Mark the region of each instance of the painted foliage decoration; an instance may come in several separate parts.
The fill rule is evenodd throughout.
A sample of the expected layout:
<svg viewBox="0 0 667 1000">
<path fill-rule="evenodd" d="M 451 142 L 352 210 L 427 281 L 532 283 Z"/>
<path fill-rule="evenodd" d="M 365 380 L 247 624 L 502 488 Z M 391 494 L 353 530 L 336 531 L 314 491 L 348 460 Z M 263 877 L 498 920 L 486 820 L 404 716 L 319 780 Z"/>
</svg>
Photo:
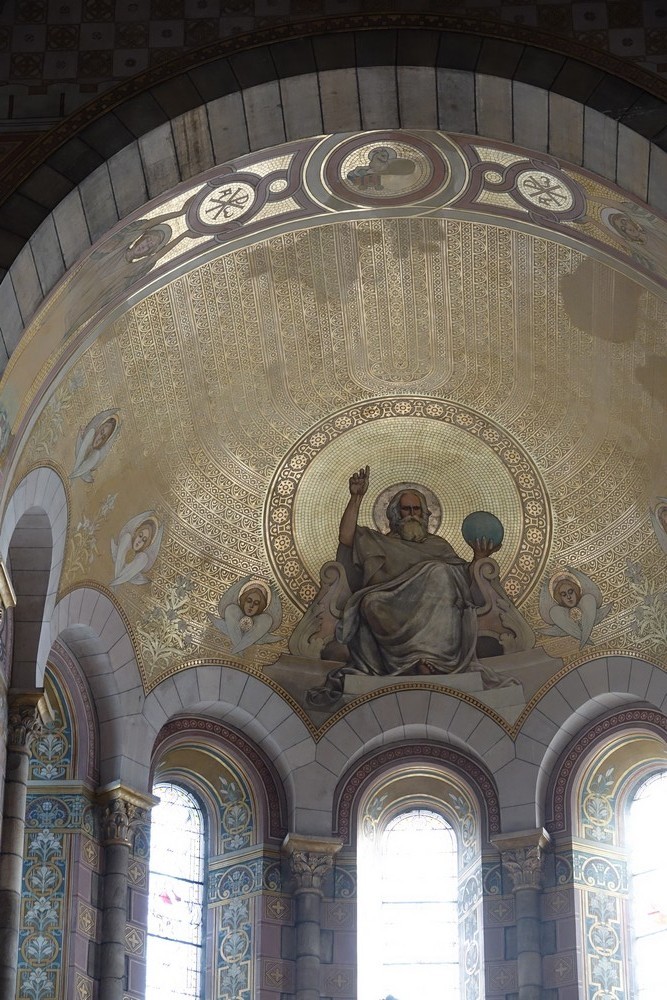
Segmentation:
<svg viewBox="0 0 667 1000">
<path fill-rule="evenodd" d="M 261 675 L 293 696 L 310 726 L 322 723 L 304 692 L 322 685 L 337 660 L 319 669 L 335 646 L 301 623 L 305 614 L 336 618 L 320 590 L 337 556 L 337 534 L 351 470 L 373 462 L 373 491 L 359 526 L 373 529 L 373 505 L 393 483 L 421 484 L 441 503 L 440 523 L 429 532 L 448 540 L 461 560 L 471 559 L 460 525 L 473 511 L 493 514 L 504 526 L 502 545 L 493 554 L 496 597 L 477 633 L 488 641 L 476 654 L 485 661 L 536 648 L 540 668 L 500 715 L 507 728 L 542 685 L 583 652 L 617 650 L 627 644 L 628 622 L 638 649 L 659 658 L 665 645 L 663 500 L 662 423 L 667 229 L 662 219 L 581 168 L 515 146 L 433 131 L 381 131 L 298 140 L 215 167 L 131 216 L 95 246 L 35 317 L 6 374 L 0 437 L 7 498 L 28 471 L 48 463 L 67 485 L 69 524 L 60 595 L 85 584 L 102 590 L 116 603 L 128 627 L 145 691 L 202 658 Z M 484 711 L 499 713 L 487 685 L 473 695 Z M 610 399 L 608 385 L 625 387 Z M 60 376 L 48 374 L 57 357 Z"/>
<path fill-rule="evenodd" d="M 50 698 L 56 709 L 54 720 L 32 741 L 29 771 L 31 781 L 51 784 L 52 789 L 29 790 L 27 798 L 23 874 L 22 918 L 19 933 L 18 999 L 23 1000 L 41 1000 L 58 995 L 67 958 L 64 952 L 70 923 L 71 891 L 68 887 L 72 861 L 80 837 L 94 835 L 93 809 L 90 801 L 83 795 L 66 791 L 60 784 L 72 777 L 72 728 L 67 704 L 55 679 L 47 677 Z"/>
</svg>

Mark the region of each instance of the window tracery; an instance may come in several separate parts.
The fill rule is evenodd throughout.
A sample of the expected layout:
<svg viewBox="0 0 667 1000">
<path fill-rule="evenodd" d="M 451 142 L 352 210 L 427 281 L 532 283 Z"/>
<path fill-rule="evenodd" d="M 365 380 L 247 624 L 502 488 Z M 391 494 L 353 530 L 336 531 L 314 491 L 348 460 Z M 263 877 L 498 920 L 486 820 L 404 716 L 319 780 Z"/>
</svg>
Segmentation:
<svg viewBox="0 0 667 1000">
<path fill-rule="evenodd" d="M 654 1000 L 664 992 L 664 954 L 667 947 L 667 858 L 656 832 L 664 830 L 667 824 L 667 770 L 661 770 L 645 779 L 634 792 L 628 808 L 626 842 L 628 848 L 631 886 L 631 936 L 632 962 L 635 1000 Z"/>
<path fill-rule="evenodd" d="M 631 996 L 635 1000 L 656 1000 L 664 994 L 663 955 L 667 937 L 667 913 L 663 922 L 661 916 L 667 891 L 667 866 L 655 835 L 667 818 L 667 749 L 662 736 L 648 728 L 613 732 L 613 725 L 606 726 L 607 737 L 592 748 L 578 767 L 578 778 L 572 787 L 572 831 L 571 850 L 574 892 L 581 947 L 581 977 L 587 992 L 617 1000 Z"/>
<path fill-rule="evenodd" d="M 465 784 L 455 774 L 420 768 L 384 776 L 373 784 L 360 801 L 357 852 L 358 873 L 358 967 L 360 1000 L 376 1000 L 377 994 L 411 1000 L 437 995 L 454 1000 L 477 1000 L 484 994 L 480 960 L 482 949 L 482 871 L 480 814 L 477 802 Z"/>
<path fill-rule="evenodd" d="M 173 782 L 162 782 L 154 785 L 154 793 L 161 801 L 153 810 L 151 820 L 150 878 L 147 946 L 147 977 L 146 1000 L 156 1000 L 166 994 L 179 1000 L 197 1000 L 202 994 L 204 927 L 205 833 L 203 811 L 192 792 Z"/>
</svg>

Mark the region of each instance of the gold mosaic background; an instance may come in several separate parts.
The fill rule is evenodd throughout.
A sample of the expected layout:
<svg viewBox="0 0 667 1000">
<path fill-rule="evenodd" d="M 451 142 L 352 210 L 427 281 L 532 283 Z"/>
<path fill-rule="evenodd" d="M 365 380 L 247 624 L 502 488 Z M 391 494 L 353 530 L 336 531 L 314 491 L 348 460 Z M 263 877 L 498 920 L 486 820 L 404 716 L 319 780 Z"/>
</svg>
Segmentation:
<svg viewBox="0 0 667 1000">
<path fill-rule="evenodd" d="M 544 568 L 550 537 L 549 505 L 540 474 L 516 440 L 475 411 L 437 398 L 404 396 L 373 399 L 338 412 L 311 428 L 281 463 L 267 496 L 265 541 L 276 577 L 304 611 L 316 594 L 320 568 L 337 548 L 338 523 L 322 515 L 322 483 L 326 483 L 331 496 L 337 488 L 341 507 L 348 494 L 349 469 L 363 468 L 373 458 L 371 499 L 360 507 L 359 522 L 387 531 L 386 505 L 399 488 L 394 469 L 403 469 L 403 482 L 413 482 L 423 489 L 434 514 L 428 526 L 461 547 L 461 526 L 466 514 L 490 508 L 505 527 L 503 545 L 497 557 L 507 593 L 519 604 L 538 582 L 538 571 Z M 375 457 L 385 458 L 390 447 L 390 459 L 375 466 Z"/>
<path fill-rule="evenodd" d="M 664 578 L 665 558 L 649 522 L 649 505 L 667 486 L 664 462 L 664 372 L 652 361 L 663 348 L 667 306 L 654 292 L 554 239 L 488 222 L 405 218 L 350 221 L 279 235 L 201 266 L 149 296 L 108 328 L 83 354 L 41 413 L 14 477 L 16 483 L 28 468 L 48 460 L 67 478 L 73 468 L 77 430 L 103 409 L 117 408 L 122 428 L 91 483 L 72 479 L 70 532 L 61 591 L 87 580 L 108 589 L 114 573 L 110 544 L 130 517 L 152 509 L 165 529 L 159 554 L 145 585 L 122 584 L 114 593 L 130 622 L 148 686 L 190 658 L 209 655 L 259 669 L 281 653 L 300 613 L 282 590 L 284 643 L 253 647 L 235 659 L 224 636 L 210 624 L 221 596 L 238 578 L 250 574 L 274 579 L 262 536 L 265 498 L 278 465 L 300 437 L 335 411 L 375 397 L 425 396 L 453 401 L 492 420 L 519 441 L 544 479 L 554 526 L 546 572 L 565 564 L 577 566 L 598 584 L 613 611 L 592 633 L 598 647 L 627 645 L 641 593 L 628 581 L 627 560 L 640 564 L 646 587 Z M 470 503 L 500 512 L 509 542 L 500 564 L 517 548 L 518 516 L 512 485 L 500 463 L 485 459 L 484 449 L 428 435 L 414 441 L 412 425 L 393 422 L 359 431 L 347 450 L 343 438 L 312 467 L 298 512 L 296 543 L 310 571 L 335 554 L 336 527 L 346 499 L 346 478 L 365 455 L 373 470 L 366 522 L 376 493 L 390 482 L 433 475 L 446 516 L 441 529 L 463 555 L 468 551 L 453 526 Z M 661 656 L 667 625 L 658 620 L 632 638 L 633 645 Z M 573 659 L 580 651 L 572 639 L 540 639 L 550 653 Z M 540 628 L 536 586 L 521 606 L 532 625 Z"/>
</svg>

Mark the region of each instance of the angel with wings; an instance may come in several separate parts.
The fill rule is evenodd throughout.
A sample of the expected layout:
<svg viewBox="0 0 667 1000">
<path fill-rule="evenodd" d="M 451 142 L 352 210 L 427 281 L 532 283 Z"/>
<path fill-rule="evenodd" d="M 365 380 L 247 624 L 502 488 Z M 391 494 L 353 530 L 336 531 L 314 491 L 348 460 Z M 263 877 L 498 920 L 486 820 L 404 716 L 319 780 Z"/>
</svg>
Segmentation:
<svg viewBox="0 0 667 1000">
<path fill-rule="evenodd" d="M 75 450 L 75 460 L 70 479 L 80 478 L 87 483 L 94 483 L 93 473 L 106 457 L 115 439 L 120 428 L 120 422 L 118 418 L 118 411 L 114 409 L 108 409 L 95 415 L 84 428 L 79 429 Z"/>
<path fill-rule="evenodd" d="M 656 504 L 649 511 L 654 532 L 662 550 L 667 554 L 667 497 L 659 497 Z"/>
<path fill-rule="evenodd" d="M 282 620 L 282 608 L 279 598 L 267 581 L 257 577 L 248 576 L 239 580 L 228 589 L 219 602 L 218 617 L 211 616 L 213 624 L 232 641 L 232 653 L 239 653 L 253 645 L 278 642 L 282 639 L 272 631 L 279 627 Z"/>
<path fill-rule="evenodd" d="M 125 583 L 140 585 L 150 582 L 146 574 L 156 561 L 162 539 L 163 529 L 154 511 L 144 511 L 129 520 L 122 528 L 118 540 L 111 540 L 111 552 L 115 565 L 115 576 L 111 583 L 112 588 Z"/>
<path fill-rule="evenodd" d="M 593 627 L 605 619 L 611 611 L 612 604 L 602 604 L 602 594 L 600 588 L 584 573 L 571 567 L 566 567 L 564 571 L 558 571 L 543 582 L 539 602 L 540 614 L 549 627 L 540 630 L 543 634 L 553 636 L 569 636 L 578 640 L 581 648 L 591 643 L 590 637 Z"/>
</svg>

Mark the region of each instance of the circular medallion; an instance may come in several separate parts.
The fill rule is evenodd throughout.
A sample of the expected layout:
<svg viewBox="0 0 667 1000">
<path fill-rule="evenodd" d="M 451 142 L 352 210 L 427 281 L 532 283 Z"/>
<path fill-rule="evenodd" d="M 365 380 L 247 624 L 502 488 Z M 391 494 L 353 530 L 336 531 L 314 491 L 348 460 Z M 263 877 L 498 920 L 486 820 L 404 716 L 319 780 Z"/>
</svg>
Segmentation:
<svg viewBox="0 0 667 1000">
<path fill-rule="evenodd" d="M 526 170 L 519 174 L 516 181 L 517 189 L 526 201 L 557 213 L 568 212 L 574 202 L 574 196 L 568 185 L 564 183 L 562 179 L 544 171 Z"/>
<path fill-rule="evenodd" d="M 448 182 L 450 174 L 450 166 L 435 147 L 416 136 L 388 132 L 375 134 L 371 142 L 366 135 L 359 135 L 342 143 L 328 158 L 324 166 L 323 178 L 329 189 L 346 201 L 357 205 L 390 206 L 408 205 L 428 198 Z"/>
<path fill-rule="evenodd" d="M 197 200 L 196 205 L 196 218 L 200 225 L 217 229 L 222 225 L 237 221 L 250 212 L 254 205 L 256 198 L 256 192 L 253 186 L 245 180 L 238 179 L 232 174 L 207 185 Z"/>
<path fill-rule="evenodd" d="M 264 513 L 267 554 L 277 580 L 299 608 L 305 609 L 318 593 L 321 566 L 336 558 L 339 521 L 349 498 L 349 476 L 370 463 L 369 488 L 360 509 L 359 523 L 371 527 L 381 525 L 381 508 L 404 484 L 425 494 L 438 523 L 430 522 L 430 530 L 445 537 L 465 559 L 472 555 L 460 538 L 463 519 L 473 511 L 487 511 L 502 521 L 505 531 L 502 547 L 496 555 L 505 589 L 514 602 L 521 603 L 537 584 L 548 558 L 551 535 L 550 505 L 540 473 L 520 444 L 499 426 L 473 410 L 454 403 L 433 398 L 403 396 L 377 399 L 348 407 L 317 423 L 296 443 L 281 462 L 269 487 Z"/>
<path fill-rule="evenodd" d="M 582 189 L 562 170 L 545 168 L 539 161 L 533 161 L 528 164 L 521 163 L 513 166 L 508 172 L 508 180 L 511 184 L 511 193 L 517 203 L 529 210 L 532 216 L 561 221 L 579 218 L 585 210 L 586 200 Z"/>
</svg>

